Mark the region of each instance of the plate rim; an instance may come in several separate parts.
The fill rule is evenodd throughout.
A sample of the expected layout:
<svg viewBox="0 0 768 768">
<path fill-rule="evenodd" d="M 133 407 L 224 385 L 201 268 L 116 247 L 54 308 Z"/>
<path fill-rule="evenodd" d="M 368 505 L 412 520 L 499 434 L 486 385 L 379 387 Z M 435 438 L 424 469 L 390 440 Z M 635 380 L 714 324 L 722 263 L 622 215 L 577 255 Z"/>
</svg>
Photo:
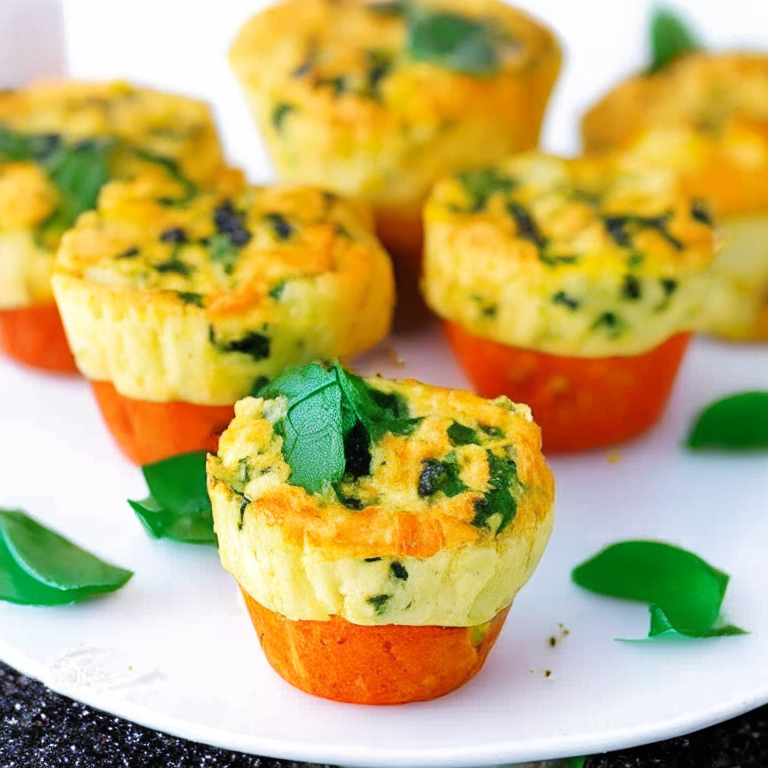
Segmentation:
<svg viewBox="0 0 768 768">
<path fill-rule="evenodd" d="M 526 748 L 521 752 L 514 741 L 501 741 L 481 747 L 462 746 L 410 749 L 363 748 L 341 744 L 316 747 L 308 744 L 241 734 L 223 729 L 190 723 L 180 718 L 153 712 L 147 707 L 86 686 L 69 686 L 58 684 L 47 675 L 53 670 L 11 647 L 0 633 L 0 660 L 22 674 L 40 682 L 52 691 L 76 702 L 164 734 L 221 749 L 270 758 L 342 766 L 346 768 L 484 768 L 597 754 L 644 745 L 686 735 L 731 719 L 768 703 L 768 683 L 748 697 L 735 696 L 716 707 L 708 707 L 705 714 L 695 709 L 674 719 L 641 727 L 614 729 L 606 732 L 598 739 L 590 737 L 590 748 L 585 751 L 575 736 L 559 737 L 555 734 L 545 739 L 526 743 Z"/>
</svg>

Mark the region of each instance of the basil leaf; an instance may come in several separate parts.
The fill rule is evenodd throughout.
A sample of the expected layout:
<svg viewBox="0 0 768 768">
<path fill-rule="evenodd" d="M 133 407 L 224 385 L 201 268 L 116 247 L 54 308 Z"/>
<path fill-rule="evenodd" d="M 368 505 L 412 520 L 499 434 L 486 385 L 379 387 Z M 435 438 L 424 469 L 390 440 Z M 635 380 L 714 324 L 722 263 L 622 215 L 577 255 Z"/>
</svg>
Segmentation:
<svg viewBox="0 0 768 768">
<path fill-rule="evenodd" d="M 371 387 L 360 377 L 344 369 L 337 363 L 333 367 L 348 405 L 362 424 L 373 442 L 378 442 L 385 434 L 410 435 L 422 420 L 418 418 L 409 418 L 407 405 L 401 396 L 393 393 L 384 393 Z"/>
<path fill-rule="evenodd" d="M 651 623 L 648 638 L 663 637 L 705 638 L 712 637 L 729 636 L 747 634 L 744 630 L 732 625 L 728 625 L 707 629 L 701 629 L 694 632 L 680 628 L 676 628 L 659 606 L 651 604 L 649 610 Z"/>
<path fill-rule="evenodd" d="M 407 404 L 400 395 L 382 392 L 370 386 L 361 378 L 343 369 L 337 362 L 328 367 L 318 364 L 289 368 L 259 391 L 259 396 L 266 398 L 285 397 L 289 400 L 287 414 L 275 424 L 275 431 L 283 437 L 283 455 L 291 470 L 290 483 L 303 487 L 310 493 L 318 493 L 329 485 L 335 486 L 347 472 L 357 477 L 368 473 L 370 462 L 369 446 L 388 433 L 403 435 L 410 434 L 422 420 L 410 418 Z"/>
<path fill-rule="evenodd" d="M 133 576 L 132 572 L 109 564 L 82 549 L 39 523 L 20 510 L 0 510 L 0 600 L 25 605 L 40 605 L 51 606 L 71 603 L 119 589 Z"/>
<path fill-rule="evenodd" d="M 687 440 L 687 447 L 694 449 L 714 449 L 729 450 L 768 449 L 768 391 L 755 391 L 733 395 L 713 403 L 700 413 Z"/>
<path fill-rule="evenodd" d="M 684 21 L 669 10 L 659 9 L 654 12 L 651 20 L 650 37 L 652 60 L 646 74 L 653 74 L 664 68 L 673 60 L 681 56 L 702 49 L 701 45 Z"/>
<path fill-rule="evenodd" d="M 143 501 L 128 501 L 147 532 L 155 538 L 165 538 L 185 543 L 200 544 L 218 544 L 214 530 L 210 500 L 208 496 L 205 464 L 206 452 L 198 451 L 177 456 L 141 467 L 151 495 Z"/>
<path fill-rule="evenodd" d="M 291 470 L 290 483 L 304 488 L 310 493 L 320 492 L 326 485 L 335 483 L 343 478 L 345 463 L 341 400 L 342 393 L 335 370 L 327 370 L 319 365 L 314 364 L 303 367 L 287 369 L 269 384 L 261 393 L 261 397 L 272 398 L 282 395 L 288 399 L 288 409 L 285 417 L 275 425 L 275 431 L 283 436 L 283 455 Z"/>
<path fill-rule="evenodd" d="M 710 637 L 719 634 L 734 634 L 735 628 L 715 628 L 729 579 L 728 575 L 713 567 L 691 552 L 662 542 L 644 541 L 627 541 L 611 545 L 572 571 L 572 579 L 579 586 L 599 594 L 650 603 L 652 621 L 650 637 L 657 637 L 672 631 L 688 637 Z"/>
<path fill-rule="evenodd" d="M 430 11 L 413 8 L 409 9 L 407 24 L 407 52 L 413 60 L 429 62 L 464 74 L 488 76 L 495 74 L 498 68 L 498 59 L 489 25 L 460 15 L 447 12 Z"/>
</svg>

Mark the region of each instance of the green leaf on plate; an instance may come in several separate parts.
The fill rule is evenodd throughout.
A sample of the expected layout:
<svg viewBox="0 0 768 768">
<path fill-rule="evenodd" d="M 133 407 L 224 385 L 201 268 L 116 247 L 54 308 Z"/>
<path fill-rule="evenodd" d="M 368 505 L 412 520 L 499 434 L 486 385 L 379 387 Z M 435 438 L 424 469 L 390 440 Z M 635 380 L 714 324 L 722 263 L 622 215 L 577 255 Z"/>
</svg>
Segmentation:
<svg viewBox="0 0 768 768">
<path fill-rule="evenodd" d="M 658 637 L 673 632 L 688 637 L 708 637 L 737 633 L 735 627 L 715 627 L 730 576 L 715 568 L 691 552 L 662 542 L 644 541 L 627 541 L 611 545 L 572 571 L 572 579 L 579 586 L 599 594 L 643 602 L 652 606 L 650 637 Z"/>
<path fill-rule="evenodd" d="M 400 395 L 382 392 L 370 386 L 361 378 L 345 370 L 337 363 L 327 366 L 314 363 L 306 366 L 288 368 L 259 391 L 259 396 L 270 399 L 283 396 L 288 400 L 287 413 L 275 425 L 275 431 L 283 437 L 283 455 L 291 470 L 290 483 L 304 488 L 310 493 L 317 493 L 339 482 L 347 473 L 357 476 L 367 473 L 370 462 L 369 446 L 388 433 L 402 435 L 411 433 L 421 420 L 409 417 L 408 406 Z"/>
<path fill-rule="evenodd" d="M 206 469 L 206 452 L 198 451 L 174 457 L 141 467 L 151 495 L 145 500 L 128 502 L 149 534 L 156 538 L 166 538 L 185 543 L 200 544 L 218 544 L 214 530 L 210 500 L 207 492 Z"/>
<path fill-rule="evenodd" d="M 682 19 L 669 10 L 661 8 L 655 11 L 651 20 L 650 37 L 652 61 L 646 73 L 651 74 L 658 72 L 673 60 L 683 55 L 700 50 L 702 46 Z"/>
<path fill-rule="evenodd" d="M 25 605 L 52 606 L 72 603 L 119 589 L 133 576 L 132 572 L 109 564 L 92 555 L 36 521 L 21 510 L 0 510 L 0 600 Z"/>
<path fill-rule="evenodd" d="M 688 447 L 695 449 L 748 450 L 749 449 L 768 449 L 768 391 L 754 391 L 729 396 L 710 405 L 699 415 L 687 440 Z"/>
<path fill-rule="evenodd" d="M 407 52 L 413 60 L 427 62 L 463 73 L 472 75 L 491 76 L 498 70 L 498 60 L 491 27 L 483 22 L 449 12 L 428 10 L 413 6 L 409 8 L 407 24 Z"/>
<path fill-rule="evenodd" d="M 729 636 L 747 634 L 745 631 L 733 625 L 728 625 L 698 630 L 694 633 L 684 629 L 675 627 L 661 608 L 657 605 L 650 605 L 649 610 L 651 623 L 648 638 L 662 637 L 674 637 L 699 638 Z"/>
</svg>

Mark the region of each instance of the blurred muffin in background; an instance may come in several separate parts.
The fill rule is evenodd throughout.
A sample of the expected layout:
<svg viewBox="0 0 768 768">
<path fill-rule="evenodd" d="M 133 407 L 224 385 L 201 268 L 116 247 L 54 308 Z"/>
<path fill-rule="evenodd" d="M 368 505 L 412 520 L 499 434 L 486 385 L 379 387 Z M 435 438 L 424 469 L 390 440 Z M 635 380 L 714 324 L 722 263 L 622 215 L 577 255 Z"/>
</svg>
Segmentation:
<svg viewBox="0 0 768 768">
<path fill-rule="evenodd" d="M 72 373 L 76 370 L 54 301 L 50 280 L 53 258 L 63 233 L 73 225 L 80 214 L 95 207 L 100 188 L 111 178 L 147 173 L 176 181 L 175 195 L 182 198 L 193 193 L 197 184 L 208 183 L 223 169 L 223 158 L 209 108 L 203 103 L 184 97 L 140 89 L 121 82 L 97 83 L 58 81 L 0 92 L 0 347 L 19 362 L 47 370 Z"/>
<path fill-rule="evenodd" d="M 768 340 L 768 53 L 714 53 L 699 51 L 682 54 L 653 72 L 635 75 L 618 84 L 585 114 L 581 123 L 585 149 L 589 154 L 621 149 L 639 165 L 667 166 L 680 174 L 686 194 L 706 200 L 724 231 L 725 243 L 713 266 L 719 286 L 709 305 L 706 330 L 716 335 L 736 339 Z"/>
<path fill-rule="evenodd" d="M 241 31 L 231 50 L 231 61 L 255 113 L 280 178 L 319 185 L 372 204 L 379 236 L 394 258 L 398 284 L 398 322 L 424 309 L 416 291 L 422 246 L 422 205 L 434 181 L 450 170 L 484 167 L 514 152 L 536 147 L 544 110 L 560 68 L 561 52 L 551 31 L 518 10 L 494 0 L 287 0 L 253 17 Z"/>
<path fill-rule="evenodd" d="M 453 350 L 478 392 L 485 397 L 506 396 L 529 405 L 542 430 L 544 450 L 573 451 L 602 446 L 633 437 L 651 426 L 661 416 L 691 332 L 699 323 L 711 291 L 710 269 L 716 240 L 707 211 L 681 193 L 675 174 L 661 169 L 624 169 L 620 157 L 567 160 L 536 153 L 521 154 L 485 171 L 455 174 L 437 184 L 425 208 L 425 272 L 423 287 L 428 304 L 444 321 Z"/>
<path fill-rule="evenodd" d="M 177 183 L 142 175 L 130 182 L 113 182 L 102 189 L 97 210 L 82 215 L 73 229 L 65 235 L 56 259 L 53 286 L 66 331 L 80 371 L 89 379 L 107 423 L 125 454 L 138 465 L 194 450 L 216 450 L 218 436 L 233 417 L 233 404 L 289 366 L 322 358 L 349 357 L 374 345 L 389 332 L 394 296 L 391 261 L 371 230 L 370 219 L 334 194 L 312 188 L 246 187 L 239 173 L 223 175 L 216 188 L 195 191 L 183 201 L 176 199 Z"/>
</svg>

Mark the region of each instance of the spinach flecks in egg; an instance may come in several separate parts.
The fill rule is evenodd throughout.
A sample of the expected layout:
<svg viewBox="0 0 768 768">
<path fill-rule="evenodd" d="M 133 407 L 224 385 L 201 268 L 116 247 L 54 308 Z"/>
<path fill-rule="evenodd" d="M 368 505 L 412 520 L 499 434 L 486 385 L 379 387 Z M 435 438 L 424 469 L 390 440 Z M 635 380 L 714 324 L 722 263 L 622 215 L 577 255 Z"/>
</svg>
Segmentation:
<svg viewBox="0 0 768 768">
<path fill-rule="evenodd" d="M 424 9 L 415 4 L 408 6 L 406 50 L 413 61 L 423 61 L 474 76 L 490 76 L 496 73 L 499 63 L 494 34 L 491 25 L 476 19 L 444 11 Z"/>
<path fill-rule="evenodd" d="M 209 328 L 209 340 L 219 350 L 226 353 L 240 353 L 249 355 L 256 361 L 267 359 L 270 355 L 271 349 L 271 339 L 263 334 L 255 332 L 248 332 L 240 338 L 227 341 L 223 341 L 216 338 L 215 331 L 212 325 Z"/>
<path fill-rule="evenodd" d="M 467 486 L 460 480 L 458 463 L 455 451 L 451 452 L 443 459 L 427 459 L 422 462 L 422 471 L 419 478 L 417 491 L 419 496 L 423 498 L 431 497 L 441 492 L 449 498 L 468 490 Z"/>
<path fill-rule="evenodd" d="M 507 205 L 507 210 L 514 219 L 517 229 L 517 236 L 523 239 L 530 241 L 540 249 L 546 245 L 546 239 L 540 231 L 534 219 L 528 211 L 520 204 L 515 201 L 510 201 Z"/>
<path fill-rule="evenodd" d="M 387 604 L 392 597 L 392 594 L 381 594 L 375 596 L 369 597 L 366 602 L 368 602 L 374 609 L 376 615 L 380 615 L 385 612 Z"/>
<path fill-rule="evenodd" d="M 267 221 L 278 240 L 283 241 L 287 240 L 292 236 L 295 231 L 295 227 L 281 214 L 276 212 L 265 213 L 264 219 Z"/>
<path fill-rule="evenodd" d="M 393 561 L 390 565 L 390 570 L 393 576 L 397 579 L 403 581 L 407 581 L 409 577 L 409 574 L 406 568 L 401 563 L 397 561 Z"/>
<path fill-rule="evenodd" d="M 286 118 L 297 109 L 294 105 L 283 103 L 278 103 L 273 108 L 271 116 L 271 121 L 273 126 L 278 133 L 282 133 Z"/>
<path fill-rule="evenodd" d="M 473 444 L 479 446 L 481 442 L 478 434 L 475 429 L 454 421 L 447 430 L 447 434 L 450 441 L 454 447 Z"/>
<path fill-rule="evenodd" d="M 200 308 L 204 308 L 204 298 L 201 293 L 191 292 L 181 292 L 181 291 L 176 294 L 184 304 L 195 306 Z"/>
<path fill-rule="evenodd" d="M 505 194 L 510 192 L 516 187 L 516 182 L 511 178 L 500 173 L 494 169 L 484 169 L 480 170 L 457 172 L 454 177 L 459 181 L 470 200 L 469 212 L 474 213 L 483 211 L 486 207 L 490 198 L 495 194 L 500 193 Z"/>
<path fill-rule="evenodd" d="M 562 290 L 555 293 L 552 297 L 552 302 L 555 304 L 560 305 L 572 311 L 578 310 L 580 304 L 579 300 Z"/>
<path fill-rule="evenodd" d="M 491 518 L 498 514 L 500 521 L 495 533 L 500 533 L 514 520 L 517 509 L 517 502 L 512 490 L 513 485 L 518 481 L 516 464 L 512 459 L 498 456 L 490 450 L 486 451 L 489 470 L 489 488 L 483 497 L 475 502 L 475 515 L 472 521 L 473 525 L 484 528 L 489 526 Z"/>
</svg>

